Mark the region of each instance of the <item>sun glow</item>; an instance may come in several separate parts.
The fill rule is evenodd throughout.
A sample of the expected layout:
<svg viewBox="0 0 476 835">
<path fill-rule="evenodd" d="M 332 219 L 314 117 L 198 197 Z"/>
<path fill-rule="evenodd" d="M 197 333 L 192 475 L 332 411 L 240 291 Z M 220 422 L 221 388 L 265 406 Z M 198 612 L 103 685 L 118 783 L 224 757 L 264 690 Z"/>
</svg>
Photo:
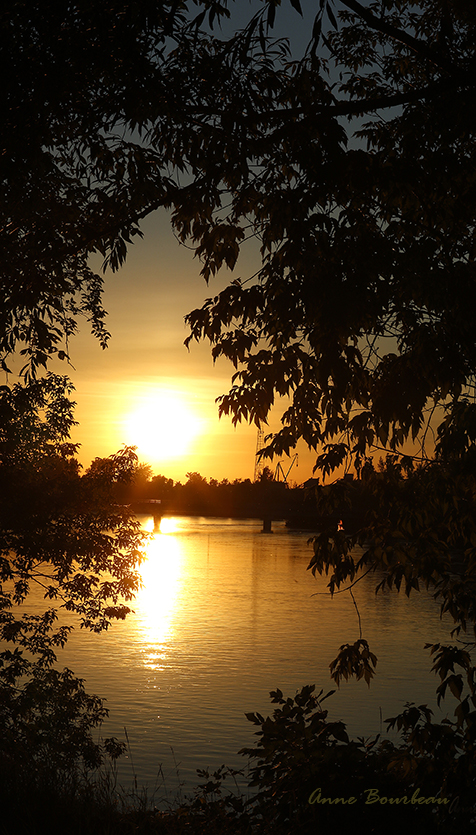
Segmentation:
<svg viewBox="0 0 476 835">
<path fill-rule="evenodd" d="M 180 583 L 182 558 L 178 541 L 174 536 L 161 533 L 153 535 L 146 548 L 145 559 L 140 568 L 143 585 L 137 597 L 140 608 L 141 624 L 147 649 L 144 658 L 145 666 L 152 669 L 160 669 L 165 662 L 170 649 L 173 630 L 172 625 Z"/>
<path fill-rule="evenodd" d="M 160 533 L 165 534 L 175 533 L 178 531 L 178 527 L 177 520 L 172 517 L 163 517 L 160 522 Z"/>
<path fill-rule="evenodd" d="M 127 439 L 127 443 L 136 446 L 140 456 L 149 461 L 158 461 L 179 458 L 187 454 L 194 440 L 203 430 L 203 422 L 188 405 L 184 398 L 177 394 L 165 391 L 143 398 L 140 405 L 127 415 L 124 422 Z"/>
</svg>

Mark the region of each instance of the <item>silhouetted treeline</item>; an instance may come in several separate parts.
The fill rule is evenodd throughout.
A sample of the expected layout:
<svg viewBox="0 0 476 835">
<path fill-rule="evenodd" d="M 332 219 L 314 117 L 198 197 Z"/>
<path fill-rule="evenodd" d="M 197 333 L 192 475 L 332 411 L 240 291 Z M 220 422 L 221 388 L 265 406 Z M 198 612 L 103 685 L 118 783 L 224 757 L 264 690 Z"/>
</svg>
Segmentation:
<svg viewBox="0 0 476 835">
<path fill-rule="evenodd" d="M 153 475 L 149 465 L 139 465 L 132 482 L 114 485 L 118 503 L 130 505 L 136 513 L 150 513 L 153 508 L 161 515 L 188 515 L 285 520 L 291 528 L 332 532 L 342 527 L 349 535 L 368 522 L 367 516 L 375 511 L 374 489 L 385 479 L 392 477 L 405 480 L 403 472 L 396 473 L 391 458 L 386 462 L 380 461 L 376 471 L 369 460 L 357 479 L 350 474 L 327 486 L 319 485 L 319 479 L 310 479 L 299 487 L 289 487 L 284 481 L 276 481 L 270 468 L 264 468 L 259 479 L 253 483 L 250 479 L 221 480 L 207 479 L 197 472 L 188 472 L 186 483 L 176 482 L 162 475 Z M 160 502 L 156 509 L 153 502 Z"/>
<path fill-rule="evenodd" d="M 214 516 L 248 518 L 259 518 L 286 519 L 292 516 L 302 504 L 304 490 L 300 488 L 290 488 L 283 482 L 275 481 L 271 470 L 265 467 L 259 480 L 253 482 L 249 479 L 236 479 L 230 482 L 227 478 L 219 481 L 213 478 L 208 479 L 196 472 L 187 473 L 187 481 L 183 484 L 161 475 L 152 475 L 149 467 L 145 465 L 138 468 L 136 476 L 132 484 L 117 485 L 117 497 L 119 502 L 130 504 L 140 513 L 141 506 L 152 500 L 160 501 L 160 512 L 164 514 Z"/>
</svg>

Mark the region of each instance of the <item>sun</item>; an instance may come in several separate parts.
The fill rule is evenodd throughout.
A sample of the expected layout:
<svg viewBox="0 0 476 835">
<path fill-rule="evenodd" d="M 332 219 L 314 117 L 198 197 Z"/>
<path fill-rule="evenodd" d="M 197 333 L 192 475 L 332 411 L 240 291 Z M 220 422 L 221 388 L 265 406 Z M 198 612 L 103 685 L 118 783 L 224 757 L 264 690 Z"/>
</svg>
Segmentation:
<svg viewBox="0 0 476 835">
<path fill-rule="evenodd" d="M 147 460 L 168 460 L 182 457 L 188 453 L 193 442 L 197 436 L 201 434 L 203 421 L 196 415 L 183 396 L 174 392 L 161 391 L 142 398 L 140 403 L 125 417 L 124 426 L 128 444 L 136 446 L 139 454 Z"/>
</svg>

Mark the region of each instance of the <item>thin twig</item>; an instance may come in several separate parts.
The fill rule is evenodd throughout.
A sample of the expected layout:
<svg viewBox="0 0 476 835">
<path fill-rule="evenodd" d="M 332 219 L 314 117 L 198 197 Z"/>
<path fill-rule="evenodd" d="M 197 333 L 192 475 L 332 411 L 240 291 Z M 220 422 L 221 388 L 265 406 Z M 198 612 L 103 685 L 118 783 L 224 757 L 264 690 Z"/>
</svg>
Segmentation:
<svg viewBox="0 0 476 835">
<path fill-rule="evenodd" d="M 371 565 L 368 570 L 354 581 L 350 586 L 343 589 L 339 589 L 331 594 L 332 596 L 347 591 L 351 591 L 352 587 L 362 580 L 375 566 Z M 329 595 L 331 592 L 316 592 L 311 595 L 311 597 L 321 595 Z"/>
<path fill-rule="evenodd" d="M 362 634 L 361 619 L 359 610 L 355 600 L 355 597 L 350 587 L 349 591 L 357 613 L 359 624 L 359 638 L 362 639 Z"/>
</svg>

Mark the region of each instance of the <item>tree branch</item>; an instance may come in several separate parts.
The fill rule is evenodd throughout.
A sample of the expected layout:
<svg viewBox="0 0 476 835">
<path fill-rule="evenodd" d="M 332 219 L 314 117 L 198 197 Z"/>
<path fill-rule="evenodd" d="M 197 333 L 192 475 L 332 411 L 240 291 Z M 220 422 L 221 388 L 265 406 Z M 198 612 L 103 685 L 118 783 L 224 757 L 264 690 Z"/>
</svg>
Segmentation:
<svg viewBox="0 0 476 835">
<path fill-rule="evenodd" d="M 452 74 L 461 72 L 460 69 L 437 53 L 426 43 L 385 21 L 376 17 L 369 9 L 365 7 L 357 0 L 341 0 L 342 4 L 344 5 L 356 14 L 372 28 L 405 45 L 413 52 L 420 56 L 425 58 L 435 66 Z"/>
<path fill-rule="evenodd" d="M 438 97 L 445 91 L 454 90 L 456 86 L 460 86 L 461 82 L 450 81 L 446 80 L 436 82 L 423 88 L 416 89 L 382 95 L 366 99 L 336 101 L 332 104 L 326 104 L 314 114 L 318 118 L 330 118 L 338 116 L 359 115 L 382 109 L 387 109 L 427 99 L 433 99 Z M 277 108 L 265 113 L 250 116 L 234 113 L 234 120 L 243 124 L 292 119 L 302 116 L 310 117 L 309 111 L 302 108 Z M 219 114 L 215 108 L 207 108 L 195 113 L 193 117 L 195 124 L 200 127 L 204 126 L 203 120 Z M 466 81 L 474 87 L 475 81 L 465 74 Z"/>
</svg>

